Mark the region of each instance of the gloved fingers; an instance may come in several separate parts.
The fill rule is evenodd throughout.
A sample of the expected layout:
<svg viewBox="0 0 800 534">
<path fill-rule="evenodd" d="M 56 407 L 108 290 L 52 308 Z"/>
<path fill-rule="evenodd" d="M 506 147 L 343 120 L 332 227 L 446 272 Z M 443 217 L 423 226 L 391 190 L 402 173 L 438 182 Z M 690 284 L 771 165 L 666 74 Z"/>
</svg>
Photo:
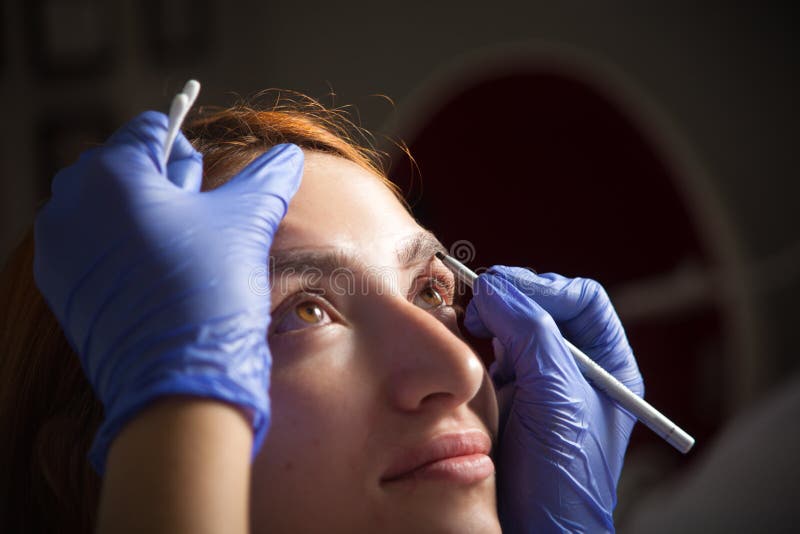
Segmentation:
<svg viewBox="0 0 800 534">
<path fill-rule="evenodd" d="M 202 155 L 192 146 L 183 133 L 179 131 L 173 145 L 172 151 L 167 166 L 167 176 L 170 181 L 178 187 L 186 191 L 193 192 L 199 192 L 202 186 L 203 168 L 203 162 Z"/>
<path fill-rule="evenodd" d="M 509 281 L 488 271 L 477 278 L 473 288 L 473 297 L 467 308 L 464 325 L 472 335 L 479 336 L 488 332 L 499 340 L 504 350 L 503 366 L 511 365 L 518 385 L 545 376 L 564 385 L 576 381 L 585 382 L 576 364 L 551 316 L 534 301 L 522 293 Z M 504 378 L 508 376 L 507 368 L 499 365 L 494 369 Z"/>
<path fill-rule="evenodd" d="M 217 197 L 233 195 L 241 198 L 239 208 L 248 213 L 259 214 L 274 232 L 286 212 L 289 202 L 299 188 L 303 172 L 304 154 L 298 146 L 291 144 L 281 144 L 273 147 L 253 161 L 228 182 L 207 194 Z"/>
<path fill-rule="evenodd" d="M 477 337 L 497 337 L 507 351 L 515 338 L 531 330 L 530 325 L 541 325 L 545 323 L 552 323 L 552 319 L 542 307 L 524 294 L 510 281 L 490 271 L 478 277 L 473 287 L 473 297 L 468 304 L 463 324 L 471 334 Z"/>
<path fill-rule="evenodd" d="M 577 345 L 590 346 L 597 343 L 599 338 L 603 336 L 609 337 L 609 327 L 613 327 L 615 336 L 622 332 L 622 326 L 605 290 L 597 281 L 584 278 L 567 278 L 554 273 L 535 274 L 528 270 L 516 267 L 494 266 L 489 271 L 513 283 L 520 291 L 534 300 L 552 316 L 565 335 Z"/>
<path fill-rule="evenodd" d="M 158 172 L 162 172 L 161 168 L 167 133 L 168 118 L 163 113 L 148 111 L 141 114 L 122 127 L 110 137 L 105 146 L 110 148 L 119 147 L 123 145 L 144 149 Z M 202 182 L 202 156 L 192 146 L 181 131 L 179 131 L 173 145 L 166 171 L 169 181 L 178 187 L 187 191 L 199 192 Z"/>
<path fill-rule="evenodd" d="M 509 382 L 500 386 L 495 386 L 496 392 L 496 396 L 498 407 L 498 432 L 497 434 L 502 441 L 505 427 L 511 412 L 515 394 L 514 382 Z"/>
<path fill-rule="evenodd" d="M 555 273 L 546 273 L 538 274 L 524 268 L 495 265 L 488 270 L 492 273 L 513 283 L 520 291 L 540 304 L 557 322 L 571 320 L 581 313 L 588 304 L 585 293 L 585 283 L 595 283 L 591 280 L 578 278 L 567 278 Z M 592 288 L 592 296 L 596 291 Z M 597 284 L 599 290 L 603 289 Z"/>
<path fill-rule="evenodd" d="M 609 326 L 616 331 L 621 331 L 621 324 L 603 287 L 594 280 L 583 278 L 568 278 L 552 273 L 537 275 L 525 269 L 512 267 L 494 266 L 490 271 L 508 280 L 547 311 L 553 317 L 565 335 L 581 348 L 588 348 L 598 343 L 607 341 Z"/>
<path fill-rule="evenodd" d="M 498 390 L 506 384 L 514 380 L 514 371 L 511 357 L 507 353 L 501 341 L 497 338 L 493 338 L 492 343 L 494 354 L 494 360 L 489 367 L 489 374 L 495 386 Z"/>
<path fill-rule="evenodd" d="M 168 118 L 165 114 L 154 111 L 145 111 L 118 129 L 104 144 L 104 148 L 110 149 L 114 148 L 129 147 L 144 151 L 152 164 L 159 172 L 163 171 L 162 166 L 164 147 L 166 140 Z M 110 161 L 108 165 L 113 167 L 114 162 Z"/>
<path fill-rule="evenodd" d="M 75 168 L 78 163 L 74 163 L 68 167 L 61 169 L 53 178 L 51 182 L 51 199 L 43 208 L 47 208 L 52 209 L 53 199 L 62 199 L 69 205 L 74 205 L 74 198 L 79 192 L 79 188 L 75 187 L 74 183 L 80 179 L 80 175 L 76 172 Z M 84 152 L 80 155 L 79 160 L 86 158 L 93 157 L 93 154 L 101 148 L 95 147 Z"/>
<path fill-rule="evenodd" d="M 563 335 L 618 379 L 636 391 L 643 390 L 641 376 L 623 327 L 604 288 L 596 281 L 585 278 L 567 278 L 554 273 L 535 274 L 528 270 L 514 267 L 494 266 L 488 271 L 510 282 L 522 292 L 534 300 L 553 317 Z"/>
<path fill-rule="evenodd" d="M 163 152 L 166 135 L 167 118 L 164 114 L 153 111 L 148 111 L 139 115 L 121 127 L 102 145 L 83 152 L 75 163 L 61 170 L 54 178 L 51 185 L 52 198 L 64 197 L 70 205 L 74 203 L 74 197 L 88 191 L 109 186 L 112 182 L 137 186 L 149 182 L 168 183 L 163 177 Z M 187 179 L 175 180 L 182 184 L 193 185 L 197 179 L 194 165 L 180 164 L 175 173 L 189 171 Z M 186 146 L 182 146 L 183 155 L 187 154 Z"/>
<path fill-rule="evenodd" d="M 474 304 L 472 299 L 467 306 L 464 317 L 464 326 L 471 335 L 480 338 L 492 338 L 493 334 L 483 322 L 477 310 L 476 304 Z"/>
</svg>

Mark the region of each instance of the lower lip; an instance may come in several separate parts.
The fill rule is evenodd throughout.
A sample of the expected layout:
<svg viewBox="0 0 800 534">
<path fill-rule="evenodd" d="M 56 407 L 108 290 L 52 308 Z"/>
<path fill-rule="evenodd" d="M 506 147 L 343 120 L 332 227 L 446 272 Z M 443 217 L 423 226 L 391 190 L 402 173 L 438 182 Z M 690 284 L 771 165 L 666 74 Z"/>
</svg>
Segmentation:
<svg viewBox="0 0 800 534">
<path fill-rule="evenodd" d="M 482 481 L 495 473 L 495 466 L 490 457 L 485 454 L 479 453 L 468 455 L 447 458 L 430 463 L 392 481 L 395 482 L 427 480 L 449 482 L 463 484 L 471 484 Z"/>
</svg>

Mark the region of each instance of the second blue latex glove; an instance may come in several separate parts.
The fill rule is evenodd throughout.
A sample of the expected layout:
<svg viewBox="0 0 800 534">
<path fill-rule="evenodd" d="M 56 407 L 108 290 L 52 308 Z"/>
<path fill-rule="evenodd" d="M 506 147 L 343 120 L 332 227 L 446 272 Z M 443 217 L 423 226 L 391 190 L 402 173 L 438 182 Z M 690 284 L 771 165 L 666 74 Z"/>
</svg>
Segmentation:
<svg viewBox="0 0 800 534">
<path fill-rule="evenodd" d="M 237 406 L 250 418 L 254 431 L 254 455 L 262 443 L 270 421 L 268 390 L 271 359 L 265 336 L 271 315 L 267 278 L 269 246 L 291 198 L 298 189 L 303 167 L 303 152 L 295 145 L 278 145 L 259 157 L 222 187 L 201 193 L 202 158 L 180 133 L 165 169 L 163 160 L 167 116 L 148 111 L 121 128 L 102 146 L 89 151 L 54 178 L 51 198 L 38 214 L 35 225 L 35 281 L 59 321 L 106 413 L 89 456 L 94 467 L 102 474 L 109 445 L 124 424 L 156 398 L 167 395 L 192 395 L 217 399 Z"/>
<path fill-rule="evenodd" d="M 621 324 L 603 288 L 591 279 L 569 279 L 553 274 L 536 275 L 527 269 L 495 266 L 477 279 L 472 300 L 467 308 L 465 325 L 472 335 L 496 338 L 499 359 L 490 370 L 498 392 L 511 392 L 505 404 L 497 455 L 499 513 L 504 532 L 614 532 L 612 513 L 616 502 L 616 488 L 629 438 L 635 419 L 585 380 L 563 339 L 562 334 L 634 392 L 643 396 L 643 381 Z"/>
</svg>

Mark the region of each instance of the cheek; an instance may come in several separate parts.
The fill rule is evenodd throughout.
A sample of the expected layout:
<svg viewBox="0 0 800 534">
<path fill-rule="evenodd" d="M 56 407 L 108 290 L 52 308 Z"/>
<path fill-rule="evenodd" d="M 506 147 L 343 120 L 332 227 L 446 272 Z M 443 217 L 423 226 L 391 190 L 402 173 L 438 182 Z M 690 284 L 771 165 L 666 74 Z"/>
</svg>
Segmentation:
<svg viewBox="0 0 800 534">
<path fill-rule="evenodd" d="M 354 358 L 345 332 L 334 329 L 315 335 L 298 335 L 270 344 L 273 355 L 273 365 L 271 374 L 270 397 L 272 418 L 269 432 L 261 454 L 273 475 L 302 477 L 304 473 L 313 473 L 315 477 L 344 475 L 331 469 L 331 457 L 338 459 L 334 465 L 348 465 L 359 452 L 358 436 L 366 432 L 369 415 L 365 410 L 374 403 L 369 402 L 367 389 L 358 386 L 365 383 L 365 379 Z"/>
<path fill-rule="evenodd" d="M 365 489 L 372 470 L 363 446 L 371 415 L 365 412 L 376 404 L 360 385 L 367 382 L 350 351 L 346 334 L 332 330 L 327 338 L 302 335 L 293 337 L 291 342 L 269 342 L 274 361 L 271 376 L 270 397 L 272 418 L 267 438 L 252 467 L 251 492 L 251 517 L 254 532 L 298 531 L 298 526 L 306 526 L 305 531 L 317 528 L 321 519 L 333 525 L 332 530 L 353 530 L 334 526 L 343 510 L 358 510 L 369 497 Z"/>
</svg>

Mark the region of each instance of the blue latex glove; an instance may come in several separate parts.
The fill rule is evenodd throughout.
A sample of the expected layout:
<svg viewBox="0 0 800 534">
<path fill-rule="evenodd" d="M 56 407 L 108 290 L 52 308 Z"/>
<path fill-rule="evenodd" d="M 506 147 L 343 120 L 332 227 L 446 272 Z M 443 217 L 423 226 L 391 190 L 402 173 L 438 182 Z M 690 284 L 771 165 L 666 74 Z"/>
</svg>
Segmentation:
<svg viewBox="0 0 800 534">
<path fill-rule="evenodd" d="M 497 456 L 499 514 L 504 532 L 614 532 L 612 514 L 616 501 L 616 488 L 629 438 L 635 419 L 585 380 L 562 338 L 562 334 L 634 392 L 643 396 L 643 382 L 622 326 L 603 288 L 593 280 L 565 278 L 555 274 L 537 275 L 527 269 L 495 266 L 476 280 L 473 298 L 467 308 L 464 324 L 473 335 L 484 337 L 494 336 L 499 359 L 490 370 L 501 403 L 501 428 Z"/>
<path fill-rule="evenodd" d="M 217 399 L 240 407 L 253 423 L 255 455 L 263 442 L 270 420 L 268 387 L 271 359 L 266 339 L 270 310 L 267 275 L 269 249 L 275 232 L 300 181 L 303 165 L 303 152 L 295 145 L 278 145 L 255 160 L 221 188 L 201 193 L 202 157 L 180 133 L 165 169 L 163 159 L 167 116 L 148 111 L 121 128 L 104 145 L 84 153 L 76 163 L 58 173 L 52 184 L 52 197 L 35 218 L 35 280 L 79 357 L 85 373 L 105 409 L 105 418 L 89 453 L 93 467 L 102 474 L 109 445 L 125 423 L 156 398 L 166 395 L 191 395 Z"/>
</svg>

